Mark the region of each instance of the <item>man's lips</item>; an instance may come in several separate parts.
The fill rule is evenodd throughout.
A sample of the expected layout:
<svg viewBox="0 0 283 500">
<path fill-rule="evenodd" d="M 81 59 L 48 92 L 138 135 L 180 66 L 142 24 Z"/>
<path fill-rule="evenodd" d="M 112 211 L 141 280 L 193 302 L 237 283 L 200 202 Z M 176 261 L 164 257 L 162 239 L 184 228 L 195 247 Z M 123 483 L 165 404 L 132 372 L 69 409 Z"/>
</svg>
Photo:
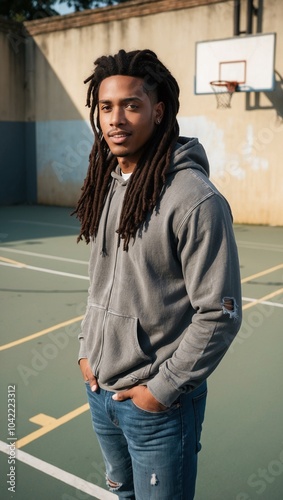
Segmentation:
<svg viewBox="0 0 283 500">
<path fill-rule="evenodd" d="M 126 141 L 127 138 L 131 135 L 129 132 L 123 131 L 116 131 L 114 132 L 110 132 L 108 133 L 108 137 L 116 144 L 120 144 Z"/>
</svg>

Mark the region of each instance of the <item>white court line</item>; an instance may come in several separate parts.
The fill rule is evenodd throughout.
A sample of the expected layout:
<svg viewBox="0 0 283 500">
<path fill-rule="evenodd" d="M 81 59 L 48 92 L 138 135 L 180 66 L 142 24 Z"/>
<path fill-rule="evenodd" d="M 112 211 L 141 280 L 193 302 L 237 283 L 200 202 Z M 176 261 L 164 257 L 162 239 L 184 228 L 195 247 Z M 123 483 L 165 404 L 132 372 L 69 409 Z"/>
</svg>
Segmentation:
<svg viewBox="0 0 283 500">
<path fill-rule="evenodd" d="M 19 269 L 27 269 L 46 273 L 75 278 L 79 279 L 88 280 L 89 282 L 89 278 L 88 276 L 78 275 L 76 274 L 63 272 L 50 269 L 43 268 L 27 265 L 22 263 L 14 264 L 9 263 L 0 261 L 0 265 L 5 266 L 11 267 Z"/>
<path fill-rule="evenodd" d="M 79 226 L 68 225 L 60 224 L 56 224 L 52 223 L 42 222 L 23 220 L 12 220 L 9 222 L 16 223 L 27 224 L 43 226 L 56 227 L 62 228 L 73 229 L 74 231 L 78 231 L 79 230 Z"/>
<path fill-rule="evenodd" d="M 267 301 L 260 301 L 260 304 L 263 304 L 275 307 L 283 307 L 283 305 L 282 303 L 278 303 Z M 243 297 L 242 298 L 243 301 L 252 302 L 257 302 L 258 300 L 259 299 Z"/>
<path fill-rule="evenodd" d="M 116 495 L 96 485 L 91 483 L 46 462 L 20 450 L 16 450 L 16 459 L 40 471 L 85 493 L 100 500 L 114 500 L 118 498 Z M 0 440 L 0 451 L 10 456 L 10 445 Z"/>
<path fill-rule="evenodd" d="M 79 264 L 83 264 L 87 265 L 89 261 L 85 261 L 73 259 L 45 254 L 37 253 L 21 250 L 13 249 L 9 247 L 5 247 L 1 246 L 0 248 L 1 252 L 3 251 L 20 254 L 37 257 L 46 258 L 48 259 L 61 261 L 74 263 Z"/>
<path fill-rule="evenodd" d="M 88 280 L 89 280 L 89 276 L 78 275 L 76 274 L 63 272 L 49 269 L 36 267 L 34 266 L 30 266 L 23 263 L 14 264 L 0 261 L 0 265 L 16 268 L 24 268 L 37 271 L 42 272 L 64 276 L 81 279 Z M 283 304 L 279 303 L 276 303 L 268 301 L 262 301 L 259 303 L 276 307 L 283 307 Z M 250 302 L 254 302 L 258 301 L 258 299 L 252 298 L 242 297 L 242 300 L 245 301 Z M 3 249 L 2 247 L 1 250 Z"/>
<path fill-rule="evenodd" d="M 245 241 L 237 240 L 236 239 L 237 245 L 237 246 L 245 248 L 272 251 L 279 252 L 283 252 L 283 246 L 279 244 L 264 243 L 256 242 L 258 243 Z"/>
</svg>

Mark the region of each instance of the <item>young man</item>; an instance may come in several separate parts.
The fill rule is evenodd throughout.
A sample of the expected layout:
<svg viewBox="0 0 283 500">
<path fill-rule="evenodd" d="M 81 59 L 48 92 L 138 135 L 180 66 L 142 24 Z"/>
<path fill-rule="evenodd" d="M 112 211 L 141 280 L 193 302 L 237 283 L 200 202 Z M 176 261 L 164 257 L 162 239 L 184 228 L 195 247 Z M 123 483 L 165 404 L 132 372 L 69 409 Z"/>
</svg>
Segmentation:
<svg viewBox="0 0 283 500">
<path fill-rule="evenodd" d="M 91 243 L 89 292 L 87 309 L 80 336 L 79 364 L 86 384 L 93 425 L 99 441 L 106 466 L 107 484 L 120 498 L 142 500 L 192 500 L 194 496 L 198 454 L 206 397 L 206 380 L 219 363 L 240 327 L 241 317 L 241 295 L 238 258 L 232 227 L 232 216 L 227 202 L 208 179 L 209 167 L 205 152 L 197 140 L 180 137 L 176 118 L 179 107 L 179 89 L 176 80 L 151 50 L 126 52 L 122 50 L 114 56 L 105 56 L 96 60 L 93 74 L 85 81 L 89 83 L 87 103 L 91 109 L 90 118 L 95 137 L 88 172 L 76 211 L 82 225 L 79 238 Z"/>
</svg>

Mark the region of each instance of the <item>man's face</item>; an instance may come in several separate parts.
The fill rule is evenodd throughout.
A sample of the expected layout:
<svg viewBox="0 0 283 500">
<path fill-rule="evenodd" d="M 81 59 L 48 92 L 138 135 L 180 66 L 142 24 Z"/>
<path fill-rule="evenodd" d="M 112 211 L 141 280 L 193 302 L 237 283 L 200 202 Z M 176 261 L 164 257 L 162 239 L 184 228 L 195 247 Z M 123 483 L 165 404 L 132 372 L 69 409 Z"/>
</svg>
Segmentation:
<svg viewBox="0 0 283 500">
<path fill-rule="evenodd" d="M 118 161 L 123 172 L 132 172 L 143 151 L 144 146 L 152 135 L 163 115 L 164 105 L 162 102 L 157 103 L 154 92 L 147 93 L 144 88 L 144 81 L 140 78 L 120 75 L 116 75 L 107 78 L 102 81 L 100 85 L 98 97 L 99 121 L 104 138 L 113 154 L 118 157 Z"/>
</svg>

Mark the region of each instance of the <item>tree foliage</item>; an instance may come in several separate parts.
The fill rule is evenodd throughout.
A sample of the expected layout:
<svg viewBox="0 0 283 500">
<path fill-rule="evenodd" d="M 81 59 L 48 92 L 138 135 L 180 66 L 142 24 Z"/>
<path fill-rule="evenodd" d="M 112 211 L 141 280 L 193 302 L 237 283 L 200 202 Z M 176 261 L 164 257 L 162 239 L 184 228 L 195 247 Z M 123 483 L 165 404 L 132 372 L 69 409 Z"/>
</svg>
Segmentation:
<svg viewBox="0 0 283 500">
<path fill-rule="evenodd" d="M 53 6 L 57 3 L 66 4 L 74 9 L 74 11 L 80 11 L 93 8 L 109 6 L 126 2 L 130 0 L 1 0 L 0 7 L 0 16 L 5 17 L 3 18 L 19 21 L 30 20 L 59 15 L 59 13 Z"/>
</svg>

